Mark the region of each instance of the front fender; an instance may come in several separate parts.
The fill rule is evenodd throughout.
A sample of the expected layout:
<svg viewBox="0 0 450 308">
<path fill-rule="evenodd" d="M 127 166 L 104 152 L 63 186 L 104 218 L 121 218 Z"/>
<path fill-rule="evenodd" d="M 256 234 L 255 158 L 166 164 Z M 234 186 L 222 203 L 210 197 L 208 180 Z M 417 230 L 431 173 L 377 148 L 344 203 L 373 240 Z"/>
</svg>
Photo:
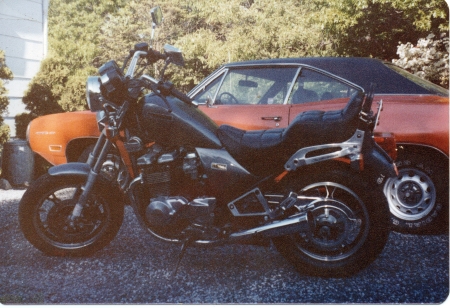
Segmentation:
<svg viewBox="0 0 450 308">
<path fill-rule="evenodd" d="M 51 167 L 48 171 L 48 174 L 52 176 L 70 176 L 83 177 L 87 179 L 89 175 L 90 171 L 90 167 L 87 163 L 75 162 L 71 162 L 73 163 L 68 163 Z M 118 185 L 116 181 L 110 181 L 100 174 L 99 175 L 96 180 L 96 185 L 102 189 L 106 189 L 111 197 L 116 200 L 120 200 L 126 202 L 125 196 Z"/>
<path fill-rule="evenodd" d="M 90 166 L 86 163 L 74 162 L 70 162 L 72 163 L 68 163 L 55 166 L 51 167 L 48 171 L 48 172 L 51 176 L 66 175 L 72 175 L 83 176 L 87 177 L 90 171 Z"/>
</svg>

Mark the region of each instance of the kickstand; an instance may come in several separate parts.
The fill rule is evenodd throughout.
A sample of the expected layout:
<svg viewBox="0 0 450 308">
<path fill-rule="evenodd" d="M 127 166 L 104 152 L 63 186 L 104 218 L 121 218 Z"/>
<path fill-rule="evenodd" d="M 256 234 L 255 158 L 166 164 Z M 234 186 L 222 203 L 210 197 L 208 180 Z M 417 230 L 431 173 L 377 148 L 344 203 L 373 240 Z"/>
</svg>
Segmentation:
<svg viewBox="0 0 450 308">
<path fill-rule="evenodd" d="M 185 252 L 188 245 L 191 241 L 191 239 L 192 238 L 188 237 L 182 243 L 181 249 L 178 258 L 175 270 L 173 274 L 173 276 L 176 276 L 177 272 L 178 269 Z"/>
</svg>

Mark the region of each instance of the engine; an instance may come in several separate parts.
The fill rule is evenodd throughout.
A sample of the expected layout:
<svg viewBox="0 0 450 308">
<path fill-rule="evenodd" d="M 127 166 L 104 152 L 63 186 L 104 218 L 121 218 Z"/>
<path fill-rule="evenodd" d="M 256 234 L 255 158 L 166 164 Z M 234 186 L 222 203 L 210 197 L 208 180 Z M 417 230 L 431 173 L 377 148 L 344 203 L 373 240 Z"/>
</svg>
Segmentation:
<svg viewBox="0 0 450 308">
<path fill-rule="evenodd" d="M 154 197 L 163 196 L 167 196 L 175 194 L 185 194 L 191 192 L 193 188 L 198 188 L 200 180 L 199 171 L 200 162 L 195 152 L 188 152 L 183 149 L 179 149 L 170 151 L 163 151 L 161 147 L 157 145 L 153 145 L 148 152 L 137 159 L 137 166 L 141 173 L 143 183 L 149 191 L 150 195 Z"/>
<path fill-rule="evenodd" d="M 209 221 L 215 206 L 215 198 L 196 198 L 202 194 L 203 184 L 199 158 L 195 152 L 182 149 L 178 149 L 169 151 L 164 151 L 159 145 L 153 145 L 146 153 L 137 159 L 137 165 L 141 173 L 141 177 L 144 190 L 144 199 L 148 201 L 145 210 L 145 217 L 148 224 L 152 227 L 159 229 L 178 229 L 195 222 L 203 225 Z"/>
</svg>

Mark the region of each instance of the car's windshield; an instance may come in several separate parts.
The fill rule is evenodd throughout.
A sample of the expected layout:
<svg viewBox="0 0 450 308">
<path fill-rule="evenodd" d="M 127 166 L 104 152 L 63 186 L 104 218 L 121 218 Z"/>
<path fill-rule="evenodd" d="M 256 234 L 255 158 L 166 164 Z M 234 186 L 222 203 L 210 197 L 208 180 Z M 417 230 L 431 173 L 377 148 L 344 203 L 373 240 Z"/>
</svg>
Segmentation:
<svg viewBox="0 0 450 308">
<path fill-rule="evenodd" d="M 433 83 L 423 79 L 418 76 L 415 75 L 410 73 L 403 69 L 393 64 L 387 63 L 384 64 L 393 70 L 417 85 L 423 88 L 424 88 L 434 94 L 441 96 L 449 96 L 449 92 L 448 90 Z"/>
</svg>

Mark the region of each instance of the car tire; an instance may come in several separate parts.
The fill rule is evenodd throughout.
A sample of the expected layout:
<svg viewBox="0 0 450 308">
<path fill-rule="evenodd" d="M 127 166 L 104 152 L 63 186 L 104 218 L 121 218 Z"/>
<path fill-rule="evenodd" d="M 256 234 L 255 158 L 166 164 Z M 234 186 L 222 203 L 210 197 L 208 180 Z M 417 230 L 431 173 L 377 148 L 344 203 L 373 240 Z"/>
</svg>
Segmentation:
<svg viewBox="0 0 450 308">
<path fill-rule="evenodd" d="M 388 179 L 385 185 L 384 190 L 386 196 L 389 204 L 391 215 L 392 229 L 401 233 L 424 234 L 448 232 L 448 177 L 448 160 L 446 165 L 423 152 L 414 152 L 400 151 L 397 158 L 396 163 L 399 173 L 399 177 Z"/>
</svg>

